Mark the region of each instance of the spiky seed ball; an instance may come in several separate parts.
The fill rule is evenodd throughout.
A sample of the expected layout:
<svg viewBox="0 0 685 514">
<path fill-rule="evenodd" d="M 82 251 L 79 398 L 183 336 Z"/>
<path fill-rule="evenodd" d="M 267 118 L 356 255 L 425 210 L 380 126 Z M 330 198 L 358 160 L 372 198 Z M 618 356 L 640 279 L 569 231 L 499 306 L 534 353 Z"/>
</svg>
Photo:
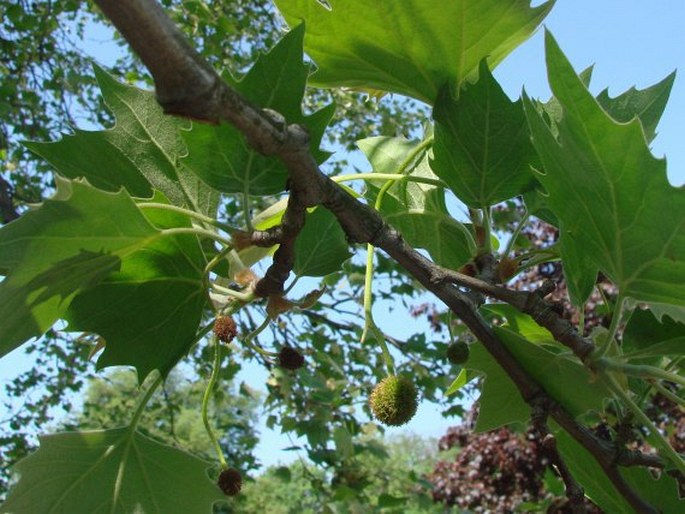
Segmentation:
<svg viewBox="0 0 685 514">
<path fill-rule="evenodd" d="M 230 343 L 237 334 L 237 327 L 235 322 L 231 316 L 218 316 L 215 321 L 214 327 L 213 329 L 216 336 L 219 340 L 226 343 Z"/>
<path fill-rule="evenodd" d="M 417 391 L 413 382 L 409 378 L 402 376 L 392 375 L 385 378 L 374 387 L 369 399 L 369 404 L 375 418 L 383 424 L 391 426 L 398 426 L 406 424 L 415 414 L 418 406 Z"/>
<path fill-rule="evenodd" d="M 464 364 L 468 360 L 470 352 L 470 349 L 468 344 L 462 341 L 456 341 L 448 346 L 446 353 L 447 359 L 452 363 L 458 365 Z"/>
<path fill-rule="evenodd" d="M 217 483 L 220 489 L 228 496 L 235 496 L 240 492 L 242 485 L 242 478 L 240 472 L 234 468 L 223 469 L 220 474 Z"/>
<path fill-rule="evenodd" d="M 281 367 L 290 370 L 296 370 L 300 368 L 305 364 L 305 360 L 301 353 L 295 349 L 289 346 L 283 346 L 278 355 L 278 362 Z"/>
</svg>

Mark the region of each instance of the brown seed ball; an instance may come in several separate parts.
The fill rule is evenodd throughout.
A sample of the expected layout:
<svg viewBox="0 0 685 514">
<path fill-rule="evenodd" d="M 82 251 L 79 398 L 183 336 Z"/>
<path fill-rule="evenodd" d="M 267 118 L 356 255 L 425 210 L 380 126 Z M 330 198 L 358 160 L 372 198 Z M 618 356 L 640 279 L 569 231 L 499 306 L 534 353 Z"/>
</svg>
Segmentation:
<svg viewBox="0 0 685 514">
<path fill-rule="evenodd" d="M 295 349 L 289 346 L 284 346 L 280 351 L 278 355 L 278 359 L 279 365 L 283 368 L 290 370 L 296 370 L 300 368 L 305 364 L 305 360 L 301 353 Z"/>
<path fill-rule="evenodd" d="M 234 338 L 237 334 L 237 327 L 235 322 L 231 316 L 220 316 L 216 318 L 214 326 L 214 332 L 217 338 L 221 341 L 226 343 L 230 343 Z"/>
<path fill-rule="evenodd" d="M 220 489 L 228 496 L 235 496 L 240 492 L 242 485 L 242 478 L 240 472 L 234 468 L 223 469 L 220 474 L 217 483 Z"/>
<path fill-rule="evenodd" d="M 449 345 L 446 351 L 446 355 L 448 360 L 452 363 L 458 365 L 464 364 L 468 360 L 470 353 L 470 349 L 468 344 L 462 341 L 458 341 Z"/>
<path fill-rule="evenodd" d="M 369 404 L 375 418 L 383 424 L 391 426 L 398 426 L 406 424 L 415 414 L 418 406 L 417 391 L 413 382 L 408 378 L 403 376 L 391 375 L 382 380 L 373 390 L 369 399 Z"/>
</svg>

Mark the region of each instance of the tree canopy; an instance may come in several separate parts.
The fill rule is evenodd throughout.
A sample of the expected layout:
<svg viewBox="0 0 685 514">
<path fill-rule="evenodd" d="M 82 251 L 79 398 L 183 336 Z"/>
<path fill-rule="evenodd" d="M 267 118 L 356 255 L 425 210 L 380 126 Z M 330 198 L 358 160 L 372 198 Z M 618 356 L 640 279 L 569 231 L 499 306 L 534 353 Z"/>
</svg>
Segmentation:
<svg viewBox="0 0 685 514">
<path fill-rule="evenodd" d="M 30 141 L 25 146 L 54 172 L 53 196 L 30 208 L 8 187 L 2 204 L 10 209 L 0 230 L 0 356 L 38 338 L 44 344 L 57 339 L 62 362 L 73 358 L 75 373 L 96 355 L 98 369 L 124 365 L 136 370 L 139 396 L 135 407 L 122 409 L 123 419 L 99 430 L 64 432 L 41 437 L 39 450 L 14 465 L 19 477 L 2 508 L 6 512 L 70 511 L 209 512 L 239 493 L 252 439 L 231 438 L 220 413 L 209 414 L 218 386 L 250 359 L 268 368 L 267 425 L 304 438 L 309 461 L 326 469 L 347 470 L 359 455 L 373 452 L 376 421 L 396 425 L 412 416 L 420 399 L 441 402 L 447 413 L 460 413 L 465 387 L 481 391 L 475 431 L 528 427 L 560 480 L 572 509 L 583 510 L 586 496 L 606 512 L 678 513 L 685 462 L 667 436 L 677 428 L 667 405 L 683 408 L 681 365 L 685 323 L 685 191 L 668 184 L 665 161 L 654 157 L 649 149 L 673 82 L 673 75 L 644 90 L 631 89 L 616 97 L 590 93 L 591 70 L 575 71 L 553 34 L 545 32 L 546 65 L 552 98 L 508 98 L 491 70 L 537 29 L 555 4 L 512 0 L 413 1 L 370 4 L 355 0 L 286 0 L 233 3 L 231 8 L 183 1 L 117 0 L 96 0 L 102 14 L 82 10 L 78 1 L 61 6 L 78 28 L 83 14 L 111 21 L 137 57 L 123 60 L 135 85 L 96 66 L 93 73 L 105 108 L 91 115 L 108 123 L 104 130 L 77 129 L 53 141 Z M 142 422 L 159 386 L 174 387 L 173 370 L 186 361 L 205 387 L 198 413 L 214 455 L 188 442 L 195 454 L 163 443 Z M 415 316 L 428 315 L 437 334 L 419 332 L 404 342 L 387 335 L 374 319 L 374 303 L 423 303 L 428 295 L 441 306 L 412 305 Z M 327 167 L 326 141 L 347 145 L 358 118 L 386 120 L 399 111 L 390 134 L 372 130 L 356 143 L 370 163 L 370 171 L 349 170 L 343 160 Z M 379 109 L 353 99 L 350 89 L 378 98 L 402 95 Z M 34 164 L 21 180 L 45 187 L 44 164 Z M 58 87 L 31 99 L 31 110 L 63 97 Z M 395 506 L 391 492 L 367 500 L 378 508 Z M 17 31 L 30 11 L 24 7 L 7 18 Z M 44 136 L 52 133 L 47 119 L 36 118 Z M 149 71 L 155 92 L 139 87 Z M 25 134 L 16 116 L 6 126 Z M 337 493 L 345 503 L 345 480 L 339 479 Z M 18 152 L 16 162 L 38 163 Z M 335 113 L 337 132 L 326 135 Z M 47 41 L 59 30 L 48 23 Z M 268 47 L 248 66 L 250 54 Z"/>
</svg>

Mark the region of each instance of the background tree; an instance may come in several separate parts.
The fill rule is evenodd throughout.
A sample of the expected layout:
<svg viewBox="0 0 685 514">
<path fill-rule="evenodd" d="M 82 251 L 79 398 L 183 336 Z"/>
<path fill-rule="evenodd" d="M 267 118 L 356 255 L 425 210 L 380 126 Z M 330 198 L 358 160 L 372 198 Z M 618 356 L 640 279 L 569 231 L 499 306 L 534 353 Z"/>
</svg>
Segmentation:
<svg viewBox="0 0 685 514">
<path fill-rule="evenodd" d="M 186 450 L 207 459 L 212 457 L 214 451 L 201 419 L 197 414 L 200 409 L 205 389 L 204 384 L 183 377 L 180 372 L 173 372 L 164 385 L 151 399 L 145 412 L 140 421 L 140 428 L 143 433 L 157 440 Z M 235 387 L 232 382 L 231 372 L 237 369 L 228 367 L 213 393 L 212 419 L 221 435 L 219 444 L 232 461 L 241 463 L 245 472 L 255 469 L 257 465 L 252 451 L 259 440 L 256 431 L 258 395 L 246 385 Z M 138 385 L 135 374 L 130 370 L 119 369 L 102 377 L 91 379 L 88 383 L 81 410 L 65 422 L 64 429 L 79 430 L 97 430 L 117 427 L 135 410 Z"/>
</svg>

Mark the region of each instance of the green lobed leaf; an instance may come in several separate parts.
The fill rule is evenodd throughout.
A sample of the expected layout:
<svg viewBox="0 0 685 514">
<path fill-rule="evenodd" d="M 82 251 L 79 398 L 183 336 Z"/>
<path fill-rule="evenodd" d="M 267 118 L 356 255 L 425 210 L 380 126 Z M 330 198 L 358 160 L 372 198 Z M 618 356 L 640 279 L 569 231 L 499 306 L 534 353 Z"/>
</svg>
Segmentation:
<svg viewBox="0 0 685 514">
<path fill-rule="evenodd" d="M 486 318 L 495 317 L 504 318 L 507 323 L 503 325 L 532 343 L 538 345 L 558 346 L 559 345 L 549 331 L 535 322 L 532 317 L 519 311 L 509 304 L 503 303 L 493 303 L 482 306 L 480 310 Z"/>
<path fill-rule="evenodd" d="M 349 87 L 393 92 L 413 97 L 431 104 L 436 100 L 439 90 L 446 82 L 459 86 L 467 78 L 476 75 L 479 62 L 488 56 L 493 67 L 531 35 L 552 7 L 552 1 L 531 9 L 529 0 L 404 0 L 400 2 L 369 2 L 361 0 L 329 0 L 330 10 L 316 0 L 275 0 L 276 5 L 291 26 L 306 22 L 305 50 L 319 67 L 311 79 L 314 85 L 326 87 Z"/>
<path fill-rule="evenodd" d="M 596 382 L 585 367 L 564 355 L 551 352 L 531 343 L 509 328 L 496 327 L 495 331 L 501 342 L 513 355 L 529 375 L 555 400 L 574 416 L 578 416 L 590 410 L 601 410 L 603 400 L 611 394 L 600 384 Z M 471 355 L 465 367 L 484 373 L 486 377 L 481 396 L 479 416 L 476 425 L 476 431 L 487 431 L 509 423 L 524 422 L 530 417 L 530 408 L 522 399 L 516 387 L 502 369 L 479 343 L 471 346 Z"/>
<path fill-rule="evenodd" d="M 651 142 L 656 137 L 656 128 L 666 106 L 675 78 L 675 71 L 660 82 L 643 90 L 631 89 L 614 98 L 609 97 L 608 89 L 603 90 L 596 99 L 600 105 L 607 111 L 609 115 L 617 121 L 627 123 L 637 117 L 642 124 L 647 140 Z"/>
<path fill-rule="evenodd" d="M 239 130 L 228 124 L 213 126 L 194 123 L 191 130 L 183 131 L 183 137 L 189 149 L 189 153 L 183 160 L 183 164 L 210 186 L 227 193 L 246 193 L 256 195 L 268 195 L 285 191 L 288 177 L 287 170 L 278 158 L 263 156 L 251 148 Z M 308 129 L 312 154 L 318 163 L 323 162 L 329 154 L 318 149 L 322 136 L 335 109 L 333 104 L 307 116 L 303 115 L 301 106 L 310 67 L 302 61 L 303 53 L 302 46 L 304 26 L 295 28 L 285 35 L 269 53 L 262 55 L 242 79 L 238 81 L 227 75 L 224 79 L 248 100 L 261 107 L 271 109 L 284 116 L 287 123 L 300 123 Z"/>
<path fill-rule="evenodd" d="M 453 269 L 457 269 L 471 258 L 475 251 L 475 243 L 466 226 L 453 218 L 449 213 L 445 204 L 444 189 L 435 185 L 402 180 L 397 180 L 384 194 L 380 208 L 383 217 L 395 228 L 401 232 L 405 240 L 414 247 L 426 249 L 437 264 Z M 406 174 L 427 179 L 438 180 L 428 164 L 428 154 L 419 152 L 412 160 L 422 142 L 381 136 L 362 140 L 357 143 L 377 173 Z M 368 180 L 365 196 L 371 203 L 375 203 L 382 182 Z"/>
<path fill-rule="evenodd" d="M 147 514 L 181 512 L 189 514 L 205 514 L 212 511 L 212 505 L 224 498 L 219 488 L 208 479 L 207 472 L 210 464 L 182 451 L 160 443 L 126 427 L 113 430 L 63 433 L 40 437 L 40 449 L 18 463 L 14 468 L 20 475 L 20 481 L 11 489 L 1 512 L 26 513 L 41 512 L 130 514 L 134 512 Z"/>
<path fill-rule="evenodd" d="M 106 340 L 105 348 L 97 363 L 98 368 L 116 365 L 130 365 L 136 368 L 141 381 L 155 368 L 165 376 L 177 362 L 186 355 L 195 340 L 207 299 L 204 278 L 205 257 L 194 234 L 175 234 L 159 238 L 128 254 L 122 262 L 121 269 L 93 287 L 81 292 L 73 299 L 65 316 L 71 330 L 97 333 Z M 188 221 L 183 215 L 164 210 L 145 209 L 145 215 L 148 221 L 160 229 L 189 226 Z M 165 199 L 157 193 L 156 202 L 165 203 Z"/>
<path fill-rule="evenodd" d="M 622 337 L 622 350 L 629 356 L 642 358 L 647 357 L 658 358 L 668 355 L 685 355 L 685 324 L 674 321 L 664 316 L 660 322 L 652 311 L 636 308 L 631 315 Z"/>
<path fill-rule="evenodd" d="M 475 428 L 475 432 L 486 432 L 505 425 L 518 422 L 526 423 L 530 417 L 530 407 L 524 402 L 515 385 L 503 370 L 485 349 L 481 343 L 471 344 L 471 350 L 468 362 L 465 364 L 465 368 L 484 375 L 484 379 L 479 400 L 479 410 Z"/>
<path fill-rule="evenodd" d="M 659 83 L 644 90 L 631 89 L 614 98 L 608 97 L 608 90 L 604 90 L 597 98 L 600 105 L 617 121 L 628 122 L 637 117 L 642 124 L 647 140 L 651 141 L 656 134 L 655 129 L 665 107 L 674 79 L 674 73 Z M 564 273 L 568 286 L 570 299 L 574 305 L 581 306 L 591 294 L 598 271 L 597 267 L 585 252 L 576 245 L 567 243 L 569 238 L 562 233 L 559 240 L 561 250 Z M 537 105 L 539 112 L 548 117 L 552 133 L 558 135 L 556 124 L 562 119 L 563 109 L 558 100 L 553 97 L 546 103 Z M 531 212 L 556 225 L 557 222 L 544 212 L 535 212 L 541 207 L 546 208 L 544 197 L 537 192 L 533 192 L 534 200 L 529 208 Z M 590 83 L 592 68 L 588 68 L 579 74 L 579 78 L 587 87 Z M 527 206 L 532 196 L 527 194 L 526 201 Z"/>
<path fill-rule="evenodd" d="M 597 280 L 598 270 L 596 265 L 588 254 L 582 248 L 575 244 L 568 234 L 562 232 L 559 239 L 559 250 L 561 254 L 562 262 L 562 267 L 568 290 L 570 300 L 576 307 L 581 308 L 584 303 L 590 296 L 595 286 Z"/>
<path fill-rule="evenodd" d="M 146 219 L 125 192 L 113 193 L 102 192 L 84 183 L 58 180 L 55 196 L 11 223 L 0 228 L 0 268 L 6 276 L 0 284 L 0 356 L 5 354 L 32 337 L 40 336 L 63 316 L 74 295 L 119 269 L 127 254 L 149 244 L 159 233 Z"/>
<path fill-rule="evenodd" d="M 546 43 L 549 80 L 553 91 L 563 108 L 563 117 L 558 124 L 558 140 L 527 97 L 524 102 L 535 145 L 542 159 L 544 170 L 538 177 L 549 195 L 548 206 L 560 220 L 562 237 L 566 238 L 563 244 L 576 246 L 576 253 L 583 252 L 620 288 L 621 294 L 643 301 L 685 305 L 685 208 L 685 191 L 672 187 L 667 180 L 664 161 L 655 159 L 649 152 L 642 127 L 638 119 L 626 124 L 618 123 L 607 114 L 587 90 L 551 36 L 546 34 Z"/>
<path fill-rule="evenodd" d="M 101 131 L 86 131 L 75 129 L 73 135 L 64 135 L 61 140 L 49 143 L 25 142 L 28 148 L 51 163 L 60 175 L 69 178 L 85 178 L 97 188 L 113 192 L 123 187 L 133 196 L 146 198 L 151 196 L 153 189 L 161 191 L 176 205 L 186 205 L 200 212 L 211 214 L 215 212 L 218 199 L 217 193 L 201 182 L 180 164 L 180 157 L 186 153 L 186 148 L 180 136 L 179 129 L 189 125 L 187 121 L 164 114 L 153 93 L 120 83 L 102 69 L 95 65 L 94 70 L 106 105 L 116 117 L 116 123 L 112 128 Z"/>
<path fill-rule="evenodd" d="M 442 88 L 434 108 L 435 130 L 434 158 L 430 163 L 433 170 L 450 188 L 459 199 L 471 208 L 485 208 L 518 195 L 533 188 L 535 179 L 530 167 L 538 159 L 530 140 L 530 135 L 521 101 L 512 102 L 491 74 L 484 58 L 480 64 L 478 81 L 474 84 L 465 84 L 456 99 L 448 87 Z"/>
<path fill-rule="evenodd" d="M 583 485 L 586 495 L 605 512 L 631 514 L 635 512 L 626 501 L 620 493 L 616 490 L 604 471 L 587 450 L 564 431 L 558 430 L 555 434 L 558 448 L 565 463 L 576 480 Z M 632 488 L 645 500 L 654 506 L 658 512 L 675 514 L 682 511 L 685 502 L 678 500 L 678 487 L 676 481 L 665 472 L 657 479 L 645 468 L 633 467 L 631 468 L 621 468 L 620 472 Z"/>
<path fill-rule="evenodd" d="M 345 234 L 334 215 L 325 208 L 317 208 L 312 212 L 307 214 L 304 228 L 300 233 L 295 243 L 295 259 L 293 270 L 298 276 L 324 276 L 340 270 L 343 263 L 351 257 Z"/>
</svg>

